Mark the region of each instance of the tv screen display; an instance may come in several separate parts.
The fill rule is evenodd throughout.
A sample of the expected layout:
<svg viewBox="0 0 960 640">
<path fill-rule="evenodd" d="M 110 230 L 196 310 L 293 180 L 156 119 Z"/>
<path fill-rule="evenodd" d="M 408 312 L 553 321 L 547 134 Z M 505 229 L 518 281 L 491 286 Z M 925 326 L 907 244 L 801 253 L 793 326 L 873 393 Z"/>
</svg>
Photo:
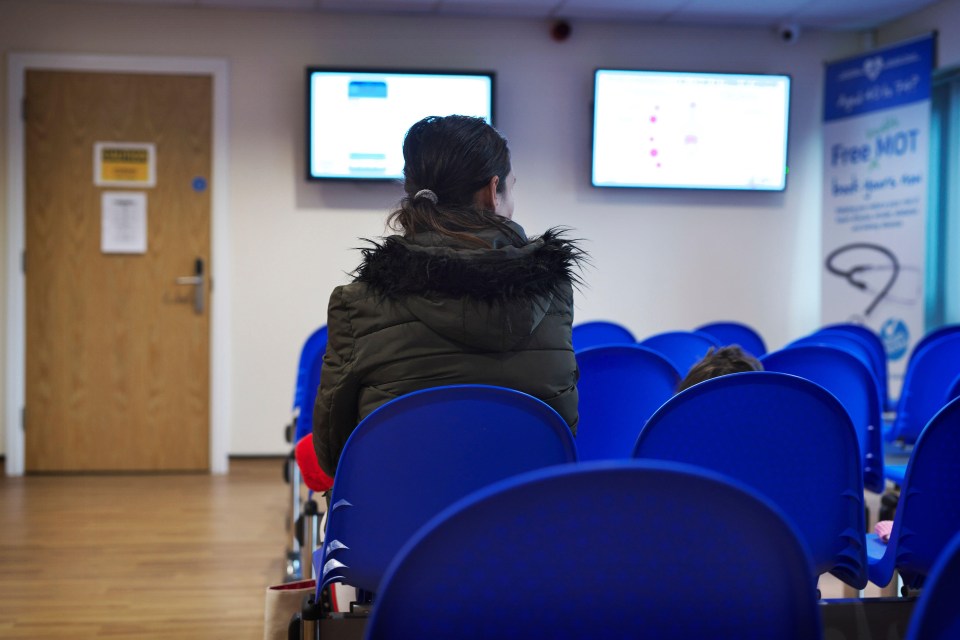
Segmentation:
<svg viewBox="0 0 960 640">
<path fill-rule="evenodd" d="M 307 68 L 307 172 L 310 179 L 387 180 L 402 179 L 403 162 L 402 145 L 405 133 L 415 122 L 429 115 L 443 116 L 455 114 L 481 117 L 493 125 L 493 96 L 494 74 L 490 72 L 411 72 Z"/>
<path fill-rule="evenodd" d="M 595 72 L 592 171 L 592 185 L 599 187 L 623 187 L 781 191 L 786 187 L 790 79 L 787 75 L 640 71 L 600 69 Z"/>
</svg>

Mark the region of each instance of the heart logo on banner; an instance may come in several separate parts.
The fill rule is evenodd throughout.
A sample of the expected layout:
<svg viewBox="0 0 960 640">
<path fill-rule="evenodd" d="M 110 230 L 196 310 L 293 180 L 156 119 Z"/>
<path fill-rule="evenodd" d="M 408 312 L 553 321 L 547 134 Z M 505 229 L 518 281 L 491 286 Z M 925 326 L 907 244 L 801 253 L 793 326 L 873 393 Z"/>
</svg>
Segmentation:
<svg viewBox="0 0 960 640">
<path fill-rule="evenodd" d="M 882 56 L 877 56 L 875 57 L 864 59 L 863 68 L 864 72 L 871 81 L 875 81 L 883 70 L 884 63 Z"/>
</svg>

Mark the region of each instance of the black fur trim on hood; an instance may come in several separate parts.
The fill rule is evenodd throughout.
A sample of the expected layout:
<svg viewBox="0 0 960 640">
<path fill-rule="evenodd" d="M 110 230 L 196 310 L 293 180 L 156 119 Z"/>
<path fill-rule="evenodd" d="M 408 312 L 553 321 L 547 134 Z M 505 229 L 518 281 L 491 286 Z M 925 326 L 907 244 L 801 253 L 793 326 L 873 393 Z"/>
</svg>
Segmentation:
<svg viewBox="0 0 960 640">
<path fill-rule="evenodd" d="M 372 246 L 361 249 L 363 260 L 356 270 L 355 281 L 364 283 L 382 295 L 393 298 L 409 295 L 452 297 L 468 296 L 479 301 L 500 301 L 558 294 L 566 283 L 577 285 L 582 284 L 577 271 L 588 258 L 573 240 L 565 238 L 566 229 L 554 228 L 520 247 L 506 246 L 490 249 L 458 248 L 418 243 L 399 236 L 386 237 L 381 244 L 368 239 Z"/>
</svg>

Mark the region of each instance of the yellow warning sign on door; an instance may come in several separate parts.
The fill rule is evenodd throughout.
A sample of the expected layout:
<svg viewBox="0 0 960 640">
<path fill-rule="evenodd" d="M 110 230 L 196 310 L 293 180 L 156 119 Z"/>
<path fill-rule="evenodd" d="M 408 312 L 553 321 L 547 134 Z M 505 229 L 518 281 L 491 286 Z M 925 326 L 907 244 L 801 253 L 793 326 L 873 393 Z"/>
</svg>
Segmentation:
<svg viewBox="0 0 960 640">
<path fill-rule="evenodd" d="M 151 143 L 111 142 L 96 142 L 94 152 L 94 182 L 96 186 L 134 187 L 138 188 L 155 186 L 155 145 Z"/>
</svg>

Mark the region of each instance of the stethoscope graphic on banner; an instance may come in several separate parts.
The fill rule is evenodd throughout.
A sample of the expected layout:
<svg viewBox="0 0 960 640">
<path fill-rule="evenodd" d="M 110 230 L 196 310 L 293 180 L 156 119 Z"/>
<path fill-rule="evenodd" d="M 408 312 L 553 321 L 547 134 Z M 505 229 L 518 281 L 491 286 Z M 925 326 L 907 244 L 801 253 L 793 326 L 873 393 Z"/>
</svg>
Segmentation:
<svg viewBox="0 0 960 640">
<path fill-rule="evenodd" d="M 902 304 L 912 304 L 916 301 L 892 297 L 890 293 L 902 271 L 917 269 L 909 267 L 902 267 L 895 254 L 887 248 L 877 244 L 859 242 L 843 245 L 834 250 L 826 257 L 825 266 L 830 273 L 843 278 L 852 286 L 861 291 L 875 294 L 873 299 L 864 312 L 864 316 L 869 317 L 879 303 L 885 300 Z M 840 256 L 856 250 L 865 250 L 884 257 L 885 261 L 881 264 L 863 263 L 862 259 L 849 268 L 841 268 L 835 263 Z M 869 272 L 889 271 L 886 282 L 877 289 L 864 278 Z"/>
</svg>

